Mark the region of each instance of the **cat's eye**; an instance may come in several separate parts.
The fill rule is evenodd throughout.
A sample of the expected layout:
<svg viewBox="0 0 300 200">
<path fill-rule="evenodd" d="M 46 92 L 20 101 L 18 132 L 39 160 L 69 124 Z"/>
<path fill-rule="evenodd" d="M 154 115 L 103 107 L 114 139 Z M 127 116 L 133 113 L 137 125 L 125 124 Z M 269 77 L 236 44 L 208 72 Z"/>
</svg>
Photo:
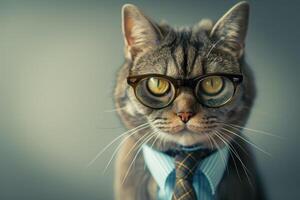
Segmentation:
<svg viewBox="0 0 300 200">
<path fill-rule="evenodd" d="M 243 76 L 240 74 L 232 74 L 217 73 L 213 74 L 209 74 L 196 77 L 192 79 L 176 79 L 164 75 L 156 74 L 148 74 L 133 76 L 129 76 L 127 79 L 128 84 L 132 86 L 136 97 L 142 104 L 150 108 L 156 109 L 160 109 L 168 106 L 174 101 L 176 97 L 180 92 L 180 87 L 188 87 L 192 88 L 194 92 L 194 96 L 197 98 L 198 102 L 207 107 L 214 107 L 214 108 L 222 106 L 230 101 L 235 94 L 237 85 L 242 82 Z"/>
<path fill-rule="evenodd" d="M 210 76 L 200 80 L 195 89 L 195 94 L 201 103 L 208 107 L 219 107 L 225 104 L 231 99 L 234 94 L 235 90 L 235 86 L 233 82 L 229 78 L 221 76 Z"/>
<path fill-rule="evenodd" d="M 211 76 L 206 78 L 201 81 L 201 87 L 203 91 L 204 92 L 209 95 L 214 95 L 218 93 L 222 90 L 223 86 L 223 81 L 222 77 L 218 76 Z"/>
<path fill-rule="evenodd" d="M 166 93 L 170 87 L 170 83 L 168 81 L 161 78 L 158 78 L 152 77 L 148 79 L 147 84 L 148 89 L 151 93 L 155 95 L 160 96 Z"/>
<path fill-rule="evenodd" d="M 135 81 L 137 81 L 134 87 L 134 91 L 137 98 L 141 103 L 148 107 L 154 108 L 156 109 L 168 106 L 173 100 L 175 96 L 176 92 L 176 90 L 173 84 L 167 79 L 162 77 L 154 76 L 149 76 L 151 77 L 145 77 Z M 133 81 L 133 79 L 130 80 Z"/>
</svg>

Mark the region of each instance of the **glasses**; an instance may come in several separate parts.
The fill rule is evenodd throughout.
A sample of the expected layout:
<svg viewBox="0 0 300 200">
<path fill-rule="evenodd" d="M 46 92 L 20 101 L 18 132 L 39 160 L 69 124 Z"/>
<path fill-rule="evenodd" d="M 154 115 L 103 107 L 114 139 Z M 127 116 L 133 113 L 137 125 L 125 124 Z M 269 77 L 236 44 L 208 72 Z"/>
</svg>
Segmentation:
<svg viewBox="0 0 300 200">
<path fill-rule="evenodd" d="M 236 91 L 237 87 L 243 80 L 243 76 L 240 74 L 213 73 L 199 76 L 191 79 L 175 79 L 171 77 L 165 75 L 157 74 L 148 74 L 132 76 L 127 77 L 127 82 L 134 90 L 135 95 L 138 100 L 144 105 L 151 108 L 155 109 L 159 109 L 164 108 L 170 105 L 176 98 L 178 96 L 180 87 L 188 87 L 193 89 L 194 96 L 195 96 L 199 103 L 207 107 L 216 108 L 224 105 L 230 101 L 234 95 Z"/>
</svg>

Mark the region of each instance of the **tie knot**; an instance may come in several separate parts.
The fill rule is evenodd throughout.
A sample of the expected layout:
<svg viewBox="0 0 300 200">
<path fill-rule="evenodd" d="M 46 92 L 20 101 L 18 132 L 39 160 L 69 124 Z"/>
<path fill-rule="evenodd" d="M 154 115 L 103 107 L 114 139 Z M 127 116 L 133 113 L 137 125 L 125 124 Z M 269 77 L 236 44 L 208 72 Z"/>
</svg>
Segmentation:
<svg viewBox="0 0 300 200">
<path fill-rule="evenodd" d="M 192 179 L 193 175 L 196 170 L 202 156 L 201 157 L 201 153 L 193 152 L 182 152 L 184 153 L 177 154 L 175 157 L 175 165 L 176 175 L 176 179 L 183 179 L 187 180 L 188 179 Z"/>
</svg>

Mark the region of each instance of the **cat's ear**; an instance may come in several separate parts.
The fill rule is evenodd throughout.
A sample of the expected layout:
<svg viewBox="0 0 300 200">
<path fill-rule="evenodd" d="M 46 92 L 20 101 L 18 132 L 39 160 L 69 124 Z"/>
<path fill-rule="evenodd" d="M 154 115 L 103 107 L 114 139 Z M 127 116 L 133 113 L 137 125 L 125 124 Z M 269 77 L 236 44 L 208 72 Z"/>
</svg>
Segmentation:
<svg viewBox="0 0 300 200">
<path fill-rule="evenodd" d="M 125 4 L 122 9 L 122 27 L 125 45 L 125 53 L 126 57 L 130 59 L 134 59 L 134 58 L 138 53 L 143 52 L 156 47 L 161 39 L 161 33 L 159 29 L 156 24 L 143 14 L 136 6 L 129 4 Z"/>
<path fill-rule="evenodd" d="M 218 20 L 212 29 L 210 33 L 210 37 L 216 42 L 220 44 L 219 47 L 229 52 L 238 58 L 239 58 L 243 55 L 245 44 L 245 40 L 247 31 L 249 14 L 249 4 L 246 2 L 240 2 L 233 7 L 222 17 Z"/>
</svg>

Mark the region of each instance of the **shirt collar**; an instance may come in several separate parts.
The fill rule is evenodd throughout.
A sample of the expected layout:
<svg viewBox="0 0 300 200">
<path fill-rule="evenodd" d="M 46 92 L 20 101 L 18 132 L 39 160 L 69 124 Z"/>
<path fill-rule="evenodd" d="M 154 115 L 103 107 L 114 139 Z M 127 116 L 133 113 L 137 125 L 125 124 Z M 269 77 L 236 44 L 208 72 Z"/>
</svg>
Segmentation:
<svg viewBox="0 0 300 200">
<path fill-rule="evenodd" d="M 143 145 L 143 153 L 146 164 L 151 174 L 156 182 L 160 188 L 165 188 L 165 184 L 169 175 L 175 170 L 174 158 L 166 154 L 156 150 L 146 145 Z M 225 147 L 215 152 L 211 155 L 207 157 L 200 163 L 198 168 L 195 174 L 204 174 L 209 184 L 212 194 L 215 194 L 218 185 L 221 180 L 223 175 L 226 168 L 228 157 L 228 149 L 229 148 Z"/>
</svg>

